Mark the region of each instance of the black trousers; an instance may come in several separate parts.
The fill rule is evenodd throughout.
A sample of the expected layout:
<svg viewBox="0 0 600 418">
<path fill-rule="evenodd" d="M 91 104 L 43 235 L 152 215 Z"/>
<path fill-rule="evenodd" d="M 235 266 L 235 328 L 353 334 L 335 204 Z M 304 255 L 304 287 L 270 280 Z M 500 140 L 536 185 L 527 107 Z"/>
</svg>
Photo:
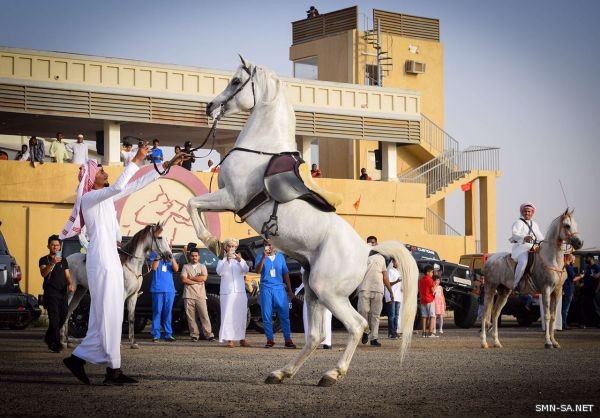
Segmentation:
<svg viewBox="0 0 600 418">
<path fill-rule="evenodd" d="M 60 347 L 60 329 L 64 324 L 67 316 L 68 308 L 68 297 L 67 293 L 61 294 L 54 292 L 44 292 L 44 305 L 47 309 L 49 326 L 45 336 L 45 341 L 50 349 Z"/>
</svg>

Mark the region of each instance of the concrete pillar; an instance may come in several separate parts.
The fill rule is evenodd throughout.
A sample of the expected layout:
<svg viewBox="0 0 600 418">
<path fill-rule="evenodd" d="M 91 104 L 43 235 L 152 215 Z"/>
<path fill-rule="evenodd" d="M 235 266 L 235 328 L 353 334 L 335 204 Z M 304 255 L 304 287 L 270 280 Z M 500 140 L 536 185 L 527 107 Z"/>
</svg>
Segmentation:
<svg viewBox="0 0 600 418">
<path fill-rule="evenodd" d="M 471 184 L 471 189 L 465 192 L 465 199 L 464 203 L 465 209 L 465 236 L 472 236 L 476 239 L 478 235 L 477 232 L 477 209 L 478 196 L 477 185 L 474 180 Z"/>
<path fill-rule="evenodd" d="M 106 120 L 104 120 L 104 155 L 102 161 L 104 165 L 121 165 L 120 156 L 120 150 L 121 152 L 120 141 L 121 136 L 120 129 L 120 123 Z"/>
<path fill-rule="evenodd" d="M 382 142 L 382 166 L 381 179 L 384 181 L 397 181 L 397 150 L 396 143 L 390 142 Z"/>
<path fill-rule="evenodd" d="M 496 252 L 496 246 L 496 178 L 493 176 L 484 176 L 479 179 L 481 227 L 481 252 Z"/>
<path fill-rule="evenodd" d="M 298 141 L 298 147 L 303 159 L 310 169 L 312 164 L 311 151 L 311 145 L 316 139 L 315 137 L 307 136 L 300 136 Z"/>
</svg>

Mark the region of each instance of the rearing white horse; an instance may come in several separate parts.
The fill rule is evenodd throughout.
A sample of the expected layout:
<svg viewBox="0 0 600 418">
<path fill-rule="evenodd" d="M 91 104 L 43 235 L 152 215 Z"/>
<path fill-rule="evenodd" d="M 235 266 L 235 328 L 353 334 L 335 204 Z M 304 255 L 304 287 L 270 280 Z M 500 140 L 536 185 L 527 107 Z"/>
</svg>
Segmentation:
<svg viewBox="0 0 600 418">
<path fill-rule="evenodd" d="M 309 341 L 295 358 L 283 368 L 274 371 L 266 378 L 266 383 L 279 383 L 295 374 L 299 368 L 324 338 L 324 330 L 321 324 L 325 308 L 329 309 L 335 317 L 343 323 L 349 334 L 346 348 L 337 365 L 322 376 L 319 385 L 329 386 L 345 375 L 362 334 L 367 328 L 367 322 L 351 305 L 348 297 L 362 281 L 367 268 L 367 259 L 372 249 L 385 256 L 397 258 L 404 276 L 403 326 L 403 337 L 400 354 L 403 361 L 411 340 L 414 318 L 416 312 L 418 269 L 414 259 L 402 243 L 395 241 L 384 242 L 376 247 L 369 247 L 348 223 L 335 213 L 319 211 L 303 200 L 296 199 L 278 206 L 278 235 L 270 237 L 275 246 L 301 263 L 305 270 L 303 278 L 309 323 Z M 215 118 L 247 111 L 251 113 L 232 150 L 223 160 L 218 179 L 219 191 L 190 199 L 188 208 L 199 239 L 206 244 L 215 239 L 207 228 L 201 213 L 209 211 L 239 211 L 264 189 L 263 179 L 270 157 L 283 153 L 298 152 L 295 137 L 295 114 L 285 95 L 285 88 L 274 73 L 246 62 L 242 59 L 242 63 L 223 92 L 208 105 L 207 114 Z M 273 213 L 274 201 L 269 199 L 244 218 L 255 231 L 260 231 Z"/>
</svg>

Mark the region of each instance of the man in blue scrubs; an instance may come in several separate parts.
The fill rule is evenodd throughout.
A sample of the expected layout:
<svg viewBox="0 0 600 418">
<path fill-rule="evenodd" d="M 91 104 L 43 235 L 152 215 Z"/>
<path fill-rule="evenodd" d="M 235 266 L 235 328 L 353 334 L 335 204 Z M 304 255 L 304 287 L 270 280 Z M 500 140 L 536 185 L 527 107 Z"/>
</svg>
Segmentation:
<svg viewBox="0 0 600 418">
<path fill-rule="evenodd" d="M 152 327 L 151 331 L 154 342 L 158 342 L 161 337 L 161 324 L 164 329 L 164 339 L 172 343 L 175 339 L 172 334 L 172 311 L 175 295 L 175 290 L 173 274 L 179 271 L 179 266 L 177 262 L 170 253 L 160 256 L 156 253 L 152 252 L 149 257 L 151 262 L 152 278 L 150 290 L 152 297 L 152 304 L 153 308 L 152 319 Z"/>
<path fill-rule="evenodd" d="M 289 315 L 289 305 L 293 298 L 293 294 L 290 282 L 287 265 L 283 254 L 276 252 L 269 240 L 265 240 L 263 253 L 257 256 L 255 262 L 255 272 L 261 275 L 260 286 L 260 301 L 265 334 L 267 341 L 264 348 L 269 348 L 274 346 L 274 340 L 272 320 L 273 307 L 276 309 L 282 328 L 285 340 L 285 347 L 294 349 L 297 346 L 292 342 Z"/>
</svg>

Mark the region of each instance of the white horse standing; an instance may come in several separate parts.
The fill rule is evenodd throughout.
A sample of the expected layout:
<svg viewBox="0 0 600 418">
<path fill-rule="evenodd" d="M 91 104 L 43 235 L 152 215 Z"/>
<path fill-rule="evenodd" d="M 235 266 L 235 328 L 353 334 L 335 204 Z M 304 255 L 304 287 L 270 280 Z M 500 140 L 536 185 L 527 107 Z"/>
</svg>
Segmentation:
<svg viewBox="0 0 600 418">
<path fill-rule="evenodd" d="M 577 224 L 573 216 L 573 212 L 568 210 L 553 220 L 546 235 L 546 239 L 540 243 L 538 252 L 530 269 L 532 281 L 523 276 L 520 284 L 526 292 L 541 293 L 545 324 L 545 348 L 561 348 L 554 336 L 557 300 L 561 297 L 564 272 L 564 244 L 569 244 L 575 249 L 582 248 L 583 242 L 578 236 Z M 486 333 L 486 321 L 491 317 L 492 324 L 491 331 L 494 342 L 494 347 L 502 347 L 498 337 L 498 319 L 511 291 L 514 278 L 515 263 L 512 259 L 510 253 L 496 253 L 488 258 L 484 267 L 485 283 L 484 314 L 482 319 L 481 342 L 482 348 L 488 348 Z M 498 296 L 494 304 L 494 296 L 497 291 Z"/>
<path fill-rule="evenodd" d="M 395 241 L 385 242 L 376 247 L 369 247 L 349 224 L 335 213 L 319 211 L 303 200 L 296 199 L 279 205 L 278 213 L 278 234 L 270 237 L 275 246 L 301 263 L 305 270 L 302 280 L 305 286 L 309 325 L 309 341 L 295 358 L 283 368 L 274 371 L 266 378 L 266 383 L 281 383 L 283 379 L 292 377 L 324 338 L 323 317 L 325 307 L 343 323 L 349 334 L 346 348 L 336 367 L 326 372 L 318 384 L 322 386 L 329 386 L 345 375 L 362 334 L 367 328 L 367 322 L 351 305 L 348 297 L 362 281 L 367 267 L 367 259 L 371 250 L 398 259 L 404 277 L 403 326 L 403 339 L 401 349 L 401 360 L 403 360 L 411 340 L 414 317 L 416 313 L 418 268 L 414 259 L 402 243 Z M 228 211 L 237 212 L 248 204 L 252 198 L 264 190 L 263 177 L 271 156 L 298 151 L 295 139 L 295 114 L 285 95 L 284 86 L 273 72 L 245 62 L 242 58 L 242 63 L 223 92 L 208 105 L 206 113 L 214 118 L 246 111 L 251 113 L 232 150 L 223 160 L 218 179 L 219 191 L 190 199 L 188 207 L 197 235 L 205 244 L 214 239 L 202 218 L 202 213 L 208 211 Z M 274 201 L 270 200 L 250 213 L 244 220 L 256 231 L 260 231 L 273 213 Z"/>
<path fill-rule="evenodd" d="M 129 327 L 129 343 L 131 348 L 138 350 L 139 346 L 135 341 L 134 325 L 135 321 L 135 309 L 139 291 L 143 282 L 142 269 L 148 251 L 154 251 L 160 254 L 170 253 L 171 249 L 167 242 L 161 235 L 163 228 L 162 223 L 148 225 L 134 235 L 120 250 L 123 268 L 124 290 L 124 299 L 127 307 Z M 70 296 L 67 318 L 61 332 L 61 338 L 69 347 L 68 336 L 68 320 L 89 288 L 85 262 L 87 254 L 75 253 L 67 257 L 73 283 L 76 288 L 75 292 Z"/>
</svg>

